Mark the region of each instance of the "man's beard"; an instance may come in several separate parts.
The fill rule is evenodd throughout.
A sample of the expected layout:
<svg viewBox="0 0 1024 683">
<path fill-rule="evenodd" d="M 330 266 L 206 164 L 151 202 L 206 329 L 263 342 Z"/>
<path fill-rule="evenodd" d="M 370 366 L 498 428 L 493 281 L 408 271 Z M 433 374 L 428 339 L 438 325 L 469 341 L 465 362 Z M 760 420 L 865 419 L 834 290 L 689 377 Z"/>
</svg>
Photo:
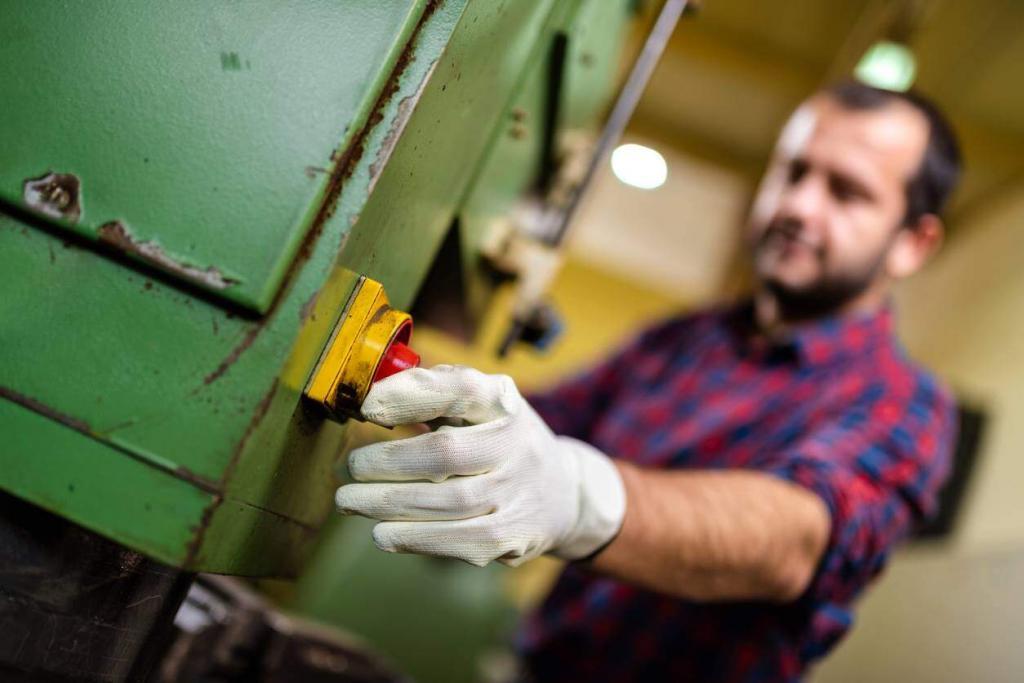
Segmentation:
<svg viewBox="0 0 1024 683">
<path fill-rule="evenodd" d="M 852 301 L 859 297 L 875 283 L 884 266 L 885 258 L 893 240 L 886 240 L 885 244 L 864 264 L 853 270 L 840 274 L 826 274 L 820 279 L 812 284 L 801 287 L 791 287 L 770 277 L 763 278 L 763 284 L 772 295 L 777 303 L 782 319 L 793 322 L 825 317 L 839 313 Z M 766 241 L 773 229 L 769 229 L 761 240 Z"/>
<path fill-rule="evenodd" d="M 855 274 L 826 278 L 807 288 L 793 288 L 772 279 L 767 279 L 764 283 L 777 302 L 782 319 L 793 322 L 825 317 L 838 313 L 848 304 L 866 291 L 874 282 L 877 268 L 873 268 L 871 273 Z"/>
</svg>

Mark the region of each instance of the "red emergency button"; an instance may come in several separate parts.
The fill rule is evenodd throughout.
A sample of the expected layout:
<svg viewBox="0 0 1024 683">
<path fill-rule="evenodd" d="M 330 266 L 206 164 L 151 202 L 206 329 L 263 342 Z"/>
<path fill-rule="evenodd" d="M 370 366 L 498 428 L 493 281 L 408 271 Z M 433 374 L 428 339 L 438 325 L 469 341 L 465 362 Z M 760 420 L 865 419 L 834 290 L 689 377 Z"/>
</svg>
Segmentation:
<svg viewBox="0 0 1024 683">
<path fill-rule="evenodd" d="M 374 375 L 373 383 L 402 371 L 416 367 L 420 364 L 420 356 L 404 343 L 396 339 L 388 347 Z"/>
<path fill-rule="evenodd" d="M 410 314 L 392 308 L 380 283 L 360 276 L 347 304 L 340 315 L 334 331 L 303 391 L 309 399 L 323 406 L 329 415 L 341 421 L 351 418 L 362 420 L 360 407 L 373 383 L 402 371 L 418 366 L 420 362 L 419 355 L 409 347 L 413 326 Z"/>
</svg>

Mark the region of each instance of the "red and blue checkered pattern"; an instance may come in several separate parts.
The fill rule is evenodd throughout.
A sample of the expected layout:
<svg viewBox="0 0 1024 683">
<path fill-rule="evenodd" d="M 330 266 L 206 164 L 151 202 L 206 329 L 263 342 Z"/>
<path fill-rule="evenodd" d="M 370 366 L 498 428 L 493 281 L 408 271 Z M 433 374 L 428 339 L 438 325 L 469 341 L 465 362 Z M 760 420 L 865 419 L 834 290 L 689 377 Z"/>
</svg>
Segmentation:
<svg viewBox="0 0 1024 683">
<path fill-rule="evenodd" d="M 891 312 L 822 320 L 800 328 L 786 343 L 768 343 L 754 331 L 750 304 L 672 319 L 645 332 L 608 361 L 548 393 L 529 399 L 555 432 L 583 439 L 610 455 L 653 468 L 743 468 L 763 471 L 806 487 L 821 496 L 832 516 L 831 538 L 812 585 L 799 600 L 784 605 L 764 602 L 695 603 L 644 590 L 570 564 L 541 608 L 527 622 L 518 638 L 525 664 L 536 681 L 799 681 L 808 664 L 828 652 L 852 625 L 852 601 L 882 569 L 894 544 L 934 511 L 938 491 L 948 472 L 955 429 L 955 410 L 949 392 L 932 377 L 911 363 L 893 336 Z"/>
</svg>

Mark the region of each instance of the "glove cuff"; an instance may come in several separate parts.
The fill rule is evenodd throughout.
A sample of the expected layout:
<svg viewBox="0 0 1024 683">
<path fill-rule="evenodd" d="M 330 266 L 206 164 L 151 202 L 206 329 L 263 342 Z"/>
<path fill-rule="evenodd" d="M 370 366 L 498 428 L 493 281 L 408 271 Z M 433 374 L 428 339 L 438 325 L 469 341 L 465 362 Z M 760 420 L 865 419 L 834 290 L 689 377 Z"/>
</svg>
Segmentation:
<svg viewBox="0 0 1024 683">
<path fill-rule="evenodd" d="M 574 460 L 579 482 L 579 507 L 576 523 L 568 532 L 565 539 L 552 549 L 551 554 L 564 560 L 573 560 L 586 557 L 612 540 L 619 531 L 624 518 L 626 503 L 624 486 L 618 470 L 609 457 L 588 444 L 568 437 L 558 437 L 559 442 L 565 447 L 566 455 Z"/>
</svg>

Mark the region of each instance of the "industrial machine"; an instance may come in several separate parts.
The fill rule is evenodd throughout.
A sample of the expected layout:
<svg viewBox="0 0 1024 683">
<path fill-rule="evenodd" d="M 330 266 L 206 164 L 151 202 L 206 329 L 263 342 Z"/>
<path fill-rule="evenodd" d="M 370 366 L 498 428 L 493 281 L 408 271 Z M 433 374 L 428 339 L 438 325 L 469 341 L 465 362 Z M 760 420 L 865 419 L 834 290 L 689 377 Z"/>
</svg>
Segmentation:
<svg viewBox="0 0 1024 683">
<path fill-rule="evenodd" d="M 346 427 L 372 381 L 416 364 L 409 316 L 470 337 L 501 278 L 530 277 L 524 242 L 554 248 L 579 192 L 603 134 L 610 140 L 632 107 L 625 99 L 616 119 L 612 104 L 628 73 L 647 76 L 659 46 L 643 41 L 663 4 L 636 0 L 403 0 L 225 3 L 46 2 L 7 4 L 0 11 L 0 470 L 0 674 L 4 680 L 117 680 L 145 678 L 167 652 L 171 623 L 198 571 L 250 577 L 298 577 L 337 597 L 346 588 L 334 564 L 358 554 L 341 524 L 327 527 Z M 508 340 L 544 337 L 536 287 L 529 287 Z M 527 227 L 511 221 L 527 206 L 544 218 Z M 644 69 L 627 71 L 637 55 L 649 55 Z M 343 624 L 322 607 L 312 616 Z"/>
</svg>

